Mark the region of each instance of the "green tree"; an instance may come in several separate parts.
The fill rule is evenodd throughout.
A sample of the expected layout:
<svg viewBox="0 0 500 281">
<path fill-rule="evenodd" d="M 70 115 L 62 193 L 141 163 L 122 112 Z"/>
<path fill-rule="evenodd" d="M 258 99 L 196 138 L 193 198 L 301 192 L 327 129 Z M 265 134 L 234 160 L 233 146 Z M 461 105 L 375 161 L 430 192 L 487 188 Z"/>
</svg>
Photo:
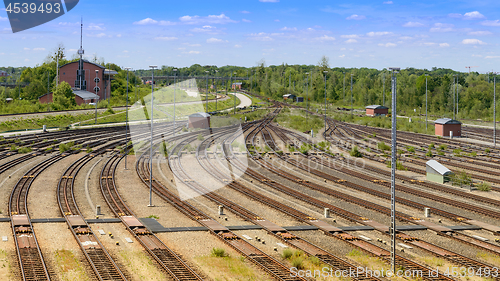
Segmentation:
<svg viewBox="0 0 500 281">
<path fill-rule="evenodd" d="M 63 110 L 65 109 L 69 109 L 74 106 L 76 106 L 76 102 L 71 87 L 68 83 L 63 81 L 57 87 L 53 94 L 53 102 L 56 107 Z"/>
</svg>

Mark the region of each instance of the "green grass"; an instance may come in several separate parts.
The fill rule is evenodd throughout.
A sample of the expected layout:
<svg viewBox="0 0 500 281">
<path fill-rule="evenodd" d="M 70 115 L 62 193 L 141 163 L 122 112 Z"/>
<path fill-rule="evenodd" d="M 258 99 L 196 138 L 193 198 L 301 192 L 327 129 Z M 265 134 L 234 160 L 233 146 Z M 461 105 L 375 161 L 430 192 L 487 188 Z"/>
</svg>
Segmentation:
<svg viewBox="0 0 500 281">
<path fill-rule="evenodd" d="M 278 115 L 275 120 L 276 122 L 282 126 L 294 129 L 303 132 L 313 130 L 316 135 L 320 129 L 324 128 L 324 120 L 316 116 L 306 116 L 302 111 L 293 109 L 289 112 L 282 110 Z"/>
<path fill-rule="evenodd" d="M 150 215 L 146 218 L 152 218 L 158 220 L 159 218 L 159 216 L 155 215 Z"/>
<path fill-rule="evenodd" d="M 357 146 L 355 146 L 351 149 L 350 154 L 351 156 L 359 158 L 362 157 L 362 153 L 359 151 Z"/>
<path fill-rule="evenodd" d="M 396 169 L 399 170 L 405 171 L 408 170 L 401 162 L 397 161 L 396 162 Z M 391 165 L 391 161 L 386 161 L 386 166 L 389 168 L 391 168 L 392 164 Z"/>
<path fill-rule="evenodd" d="M 378 149 L 385 151 L 387 151 L 391 149 L 391 146 L 387 145 L 383 142 L 379 142 L 377 145 Z"/>
<path fill-rule="evenodd" d="M 491 184 L 483 181 L 482 183 L 476 186 L 478 190 L 487 192 L 490 191 L 491 191 Z"/>
</svg>

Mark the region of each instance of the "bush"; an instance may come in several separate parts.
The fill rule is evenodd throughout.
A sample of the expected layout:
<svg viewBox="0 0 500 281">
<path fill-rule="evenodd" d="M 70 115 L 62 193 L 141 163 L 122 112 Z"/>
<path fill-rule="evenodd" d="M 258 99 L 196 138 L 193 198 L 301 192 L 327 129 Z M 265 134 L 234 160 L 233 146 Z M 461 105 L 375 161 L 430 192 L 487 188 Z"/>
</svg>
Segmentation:
<svg viewBox="0 0 500 281">
<path fill-rule="evenodd" d="M 485 153 L 490 153 L 490 149 L 488 148 L 486 148 L 485 151 Z"/>
<path fill-rule="evenodd" d="M 10 151 L 17 151 L 18 148 L 17 147 L 15 144 L 12 144 L 10 148 Z"/>
<path fill-rule="evenodd" d="M 146 218 L 152 218 L 158 220 L 159 218 L 159 216 L 155 215 L 151 215 Z"/>
<path fill-rule="evenodd" d="M 433 155 L 431 149 L 429 148 L 428 152 L 426 154 L 427 157 L 433 157 Z"/>
<path fill-rule="evenodd" d="M 459 171 L 459 172 L 454 174 L 450 176 L 450 179 L 452 183 L 452 185 L 457 186 L 461 186 L 459 187 L 466 186 L 472 186 L 472 180 L 470 175 L 469 175 L 464 171 Z"/>
<path fill-rule="evenodd" d="M 408 146 L 407 149 L 407 151 L 411 153 L 415 153 L 415 148 L 412 146 Z"/>
<path fill-rule="evenodd" d="M 197 135 L 197 139 L 200 141 L 203 141 L 204 139 L 204 138 L 201 133 Z"/>
<path fill-rule="evenodd" d="M 481 184 L 477 185 L 477 189 L 481 191 L 486 191 L 486 192 L 491 190 L 491 184 L 483 181 Z"/>
<path fill-rule="evenodd" d="M 287 248 L 288 249 L 283 250 L 282 254 L 282 258 L 285 259 L 289 259 L 293 256 L 293 252 L 292 250 Z"/>
<path fill-rule="evenodd" d="M 225 249 L 221 248 L 219 248 L 214 247 L 211 251 L 211 255 L 215 257 L 224 257 L 226 256 Z"/>
<path fill-rule="evenodd" d="M 408 170 L 400 161 L 396 161 L 396 169 L 399 170 L 405 171 Z M 392 162 L 390 161 L 386 161 L 386 166 L 389 168 L 391 168 L 392 164 Z"/>
<path fill-rule="evenodd" d="M 378 149 L 385 151 L 387 151 L 391 149 L 391 146 L 387 145 L 383 142 L 379 142 L 377 145 Z"/>
<path fill-rule="evenodd" d="M 19 149 L 18 148 L 18 153 L 24 154 L 22 153 L 28 153 L 32 151 L 32 148 L 28 147 L 23 147 Z"/>
<path fill-rule="evenodd" d="M 304 259 L 301 257 L 297 257 L 293 259 L 291 263 L 292 265 L 292 267 L 294 267 L 300 270 L 301 269 L 305 268 L 304 267 L 303 263 Z"/>
<path fill-rule="evenodd" d="M 183 127 L 181 131 L 183 132 L 187 132 L 189 130 L 185 127 Z"/>
<path fill-rule="evenodd" d="M 351 156 L 360 158 L 361 156 L 362 158 L 362 153 L 360 152 L 359 151 L 357 146 L 354 146 L 351 151 L 350 154 Z"/>
<path fill-rule="evenodd" d="M 320 266 L 321 265 L 321 261 L 318 257 L 314 256 L 311 256 L 309 259 L 309 260 L 312 264 L 316 266 Z"/>
<path fill-rule="evenodd" d="M 446 154 L 442 151 L 440 151 L 439 150 L 438 155 L 442 156 Z"/>
<path fill-rule="evenodd" d="M 439 147 L 440 150 L 446 150 L 447 149 L 447 145 L 443 144 L 442 143 Z"/>
<path fill-rule="evenodd" d="M 435 148 L 435 144 L 433 143 L 432 142 L 429 146 L 429 148 Z"/>
</svg>

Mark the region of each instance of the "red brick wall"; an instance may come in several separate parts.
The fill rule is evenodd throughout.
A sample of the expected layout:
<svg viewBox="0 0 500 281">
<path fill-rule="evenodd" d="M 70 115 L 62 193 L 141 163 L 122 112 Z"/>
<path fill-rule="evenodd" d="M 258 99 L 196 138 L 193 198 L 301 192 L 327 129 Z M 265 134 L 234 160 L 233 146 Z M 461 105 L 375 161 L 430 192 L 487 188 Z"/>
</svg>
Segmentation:
<svg viewBox="0 0 500 281">
<path fill-rule="evenodd" d="M 53 99 L 52 97 L 52 93 L 51 93 L 44 95 L 40 97 L 39 98 L 39 102 L 42 103 L 52 103 Z"/>
<path fill-rule="evenodd" d="M 373 109 L 367 108 L 366 111 L 366 115 L 370 116 L 374 116 L 375 112 L 375 110 Z"/>
<path fill-rule="evenodd" d="M 439 136 L 448 137 L 450 136 L 450 131 L 453 131 L 453 135 L 454 137 L 459 136 L 461 136 L 461 124 L 444 124 L 446 125 L 439 124 L 435 124 L 435 134 Z"/>
<path fill-rule="evenodd" d="M 104 83 L 104 69 L 101 68 L 93 64 L 84 62 L 85 78 L 87 82 L 87 91 L 95 93 L 93 89 L 96 85 L 93 79 L 96 77 L 95 70 L 99 70 L 98 77 L 100 78 L 100 82 L 96 84 L 101 89 L 98 93 L 100 100 L 104 100 L 105 91 L 109 98 L 110 86 L 109 82 L 105 90 Z M 76 62 L 70 63 L 61 67 L 59 72 L 60 80 L 69 83 L 71 87 L 79 87 L 79 85 L 74 85 L 77 78 L 78 61 Z"/>
</svg>

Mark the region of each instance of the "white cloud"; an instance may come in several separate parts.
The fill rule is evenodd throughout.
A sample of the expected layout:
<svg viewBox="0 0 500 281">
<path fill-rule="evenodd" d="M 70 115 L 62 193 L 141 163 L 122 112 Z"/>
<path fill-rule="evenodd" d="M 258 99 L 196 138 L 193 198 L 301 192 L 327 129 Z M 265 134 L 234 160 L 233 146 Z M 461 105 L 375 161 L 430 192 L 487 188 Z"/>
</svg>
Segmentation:
<svg viewBox="0 0 500 281">
<path fill-rule="evenodd" d="M 106 34 L 104 33 L 100 33 L 98 34 L 97 34 L 93 35 L 95 34 L 88 35 L 86 35 L 90 37 L 94 37 L 101 38 L 106 36 Z"/>
<path fill-rule="evenodd" d="M 439 46 L 442 47 L 448 47 L 451 46 L 447 43 L 440 43 Z"/>
<path fill-rule="evenodd" d="M 259 32 L 261 33 L 253 33 L 249 35 L 253 38 L 252 39 L 259 41 L 270 41 L 275 40 L 271 37 L 276 36 L 283 35 L 283 33 L 274 33 L 268 34 L 270 33 Z"/>
<path fill-rule="evenodd" d="M 484 36 L 493 34 L 492 32 L 488 31 L 472 31 L 474 32 L 469 32 L 468 35 Z"/>
<path fill-rule="evenodd" d="M 344 42 L 349 44 L 350 43 L 355 43 L 359 42 L 355 39 L 349 39 Z"/>
<path fill-rule="evenodd" d="M 183 44 L 191 47 L 201 47 L 201 44 L 193 44 L 185 43 Z"/>
<path fill-rule="evenodd" d="M 411 22 L 411 21 L 406 23 L 402 26 L 405 27 L 421 27 L 425 26 L 425 25 L 419 22 Z"/>
<path fill-rule="evenodd" d="M 378 46 L 389 47 L 393 47 L 397 46 L 396 44 L 388 42 L 389 43 L 383 44 L 384 43 L 379 43 Z"/>
<path fill-rule="evenodd" d="M 403 37 L 399 37 L 399 39 L 404 40 L 409 40 L 413 39 L 413 37 L 407 36 L 401 36 Z"/>
<path fill-rule="evenodd" d="M 194 28 L 189 31 L 194 32 L 204 32 L 212 34 L 217 34 L 216 27 L 208 25 L 205 25 L 201 28 Z"/>
<path fill-rule="evenodd" d="M 433 46 L 437 43 L 429 42 L 424 42 L 423 45 L 426 46 Z"/>
<path fill-rule="evenodd" d="M 384 31 L 386 32 L 368 32 L 367 35 L 371 37 L 378 36 L 391 35 L 394 33 L 390 32 Z"/>
<path fill-rule="evenodd" d="M 30 48 L 26 48 L 25 46 L 24 50 L 26 51 L 30 50 Z"/>
<path fill-rule="evenodd" d="M 470 56 L 475 57 L 484 57 L 481 55 L 473 54 Z"/>
<path fill-rule="evenodd" d="M 474 12 L 469 12 L 464 14 L 464 19 L 484 19 L 485 17 L 485 16 L 481 14 L 481 13 L 477 11 L 472 11 Z"/>
<path fill-rule="evenodd" d="M 147 18 L 139 21 L 137 21 L 132 24 L 139 25 L 143 25 L 154 24 L 158 24 L 158 21 L 154 20 L 151 18 Z"/>
<path fill-rule="evenodd" d="M 199 54 L 202 52 L 198 51 L 191 51 L 187 52 L 181 52 L 184 54 Z"/>
<path fill-rule="evenodd" d="M 454 18 L 460 18 L 463 16 L 461 14 L 457 13 L 451 13 L 447 16 Z"/>
<path fill-rule="evenodd" d="M 386 1 L 384 2 L 382 3 L 384 4 L 393 4 L 393 1 Z"/>
<path fill-rule="evenodd" d="M 242 46 L 238 44 L 234 45 L 235 48 L 241 48 Z"/>
<path fill-rule="evenodd" d="M 123 53 L 129 53 L 129 51 L 128 50 L 124 50 Z"/>
<path fill-rule="evenodd" d="M 101 31 L 106 29 L 100 25 L 95 24 L 91 24 L 85 29 L 90 30 L 94 30 Z"/>
<path fill-rule="evenodd" d="M 214 38 L 210 38 L 205 41 L 208 43 L 217 43 L 228 42 L 221 39 L 215 38 Z"/>
<path fill-rule="evenodd" d="M 486 26 L 500 26 L 500 20 L 488 20 L 481 22 L 481 25 Z"/>
<path fill-rule="evenodd" d="M 253 21 L 246 19 L 242 19 L 242 22 L 250 23 Z"/>
<path fill-rule="evenodd" d="M 290 28 L 285 26 L 286 27 L 284 27 L 279 30 L 286 31 L 297 31 L 297 28 L 295 27 Z"/>
<path fill-rule="evenodd" d="M 350 34 L 352 35 L 341 35 L 341 38 L 359 38 L 359 36 L 355 34 Z"/>
<path fill-rule="evenodd" d="M 345 56 L 345 54 L 341 55 L 340 54 L 339 58 L 344 58 Z"/>
<path fill-rule="evenodd" d="M 122 36 L 122 34 L 117 34 L 116 37 L 121 38 Z"/>
<path fill-rule="evenodd" d="M 496 59 L 500 58 L 500 56 L 486 56 L 483 58 L 488 59 Z"/>
<path fill-rule="evenodd" d="M 276 22 L 280 22 L 280 20 L 278 19 L 273 20 Z"/>
<path fill-rule="evenodd" d="M 276 3 L 280 1 L 278 0 L 259 0 L 259 2 L 270 3 Z"/>
<path fill-rule="evenodd" d="M 180 22 L 186 24 L 201 24 L 205 23 L 214 24 L 221 24 L 234 23 L 237 21 L 232 20 L 224 14 L 223 13 L 219 15 L 209 15 L 205 17 L 201 17 L 196 15 L 195 16 L 191 16 L 187 15 L 179 18 Z"/>
<path fill-rule="evenodd" d="M 482 45 L 486 44 L 486 43 L 478 39 L 464 39 L 462 42 L 462 44 L 469 44 L 476 45 L 478 44 Z"/>
<path fill-rule="evenodd" d="M 244 10 L 239 12 L 245 14 L 250 14 L 251 12 Z"/>
<path fill-rule="evenodd" d="M 0 17 L 0 21 L 7 21 L 8 18 L 4 17 Z"/>
<path fill-rule="evenodd" d="M 44 51 L 47 49 L 43 48 L 33 48 L 33 51 Z"/>
<path fill-rule="evenodd" d="M 327 36 L 328 35 L 324 35 L 315 39 L 318 39 L 316 40 L 327 41 L 334 41 L 335 39 L 335 37 Z"/>
<path fill-rule="evenodd" d="M 430 28 L 430 32 L 449 32 L 453 31 L 453 29 L 454 25 L 452 24 L 439 23 L 435 23 L 433 28 L 432 26 L 431 30 Z"/>
<path fill-rule="evenodd" d="M 177 40 L 179 38 L 175 37 L 163 37 L 159 36 L 161 37 L 157 37 L 153 38 L 156 40 L 169 41 Z"/>
<path fill-rule="evenodd" d="M 367 18 L 365 17 L 367 16 L 354 14 L 346 18 L 346 20 L 363 20 Z"/>
</svg>

